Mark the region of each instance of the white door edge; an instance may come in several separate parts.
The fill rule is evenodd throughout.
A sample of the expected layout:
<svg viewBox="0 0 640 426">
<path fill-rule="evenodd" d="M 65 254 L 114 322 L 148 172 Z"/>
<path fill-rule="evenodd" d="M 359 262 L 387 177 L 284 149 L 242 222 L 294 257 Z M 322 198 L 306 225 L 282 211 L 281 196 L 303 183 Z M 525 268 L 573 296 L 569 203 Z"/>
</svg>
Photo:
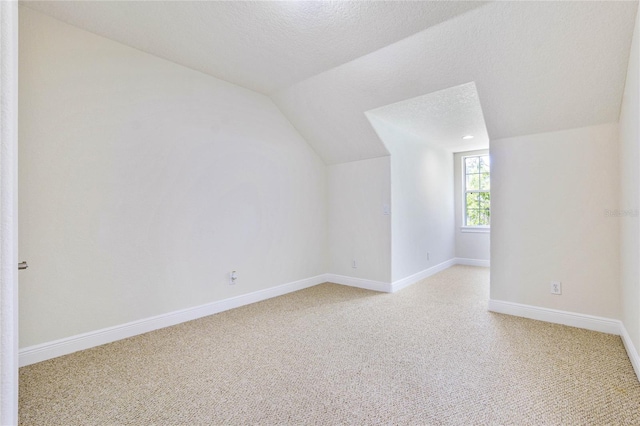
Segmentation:
<svg viewBox="0 0 640 426">
<path fill-rule="evenodd" d="M 18 421 L 18 300 L 17 238 L 17 188 L 18 82 L 18 4 L 16 0 L 0 1 L 0 221 L 0 380 L 0 425 L 15 425 Z"/>
</svg>

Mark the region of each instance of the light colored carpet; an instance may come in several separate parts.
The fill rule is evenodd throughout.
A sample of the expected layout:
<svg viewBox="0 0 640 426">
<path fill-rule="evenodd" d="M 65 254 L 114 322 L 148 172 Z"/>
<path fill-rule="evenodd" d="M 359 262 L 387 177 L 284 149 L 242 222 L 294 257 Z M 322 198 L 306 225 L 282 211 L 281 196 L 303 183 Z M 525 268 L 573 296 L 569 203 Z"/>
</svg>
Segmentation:
<svg viewBox="0 0 640 426">
<path fill-rule="evenodd" d="M 137 424 L 141 425 L 358 424 L 474 425 L 479 424 L 552 425 L 640 424 L 640 387 L 619 337 L 487 312 L 489 269 L 457 266 L 394 294 L 383 294 L 331 284 L 325 284 L 274 299 L 20 369 L 20 423 L 27 425 L 84 425 Z"/>
</svg>

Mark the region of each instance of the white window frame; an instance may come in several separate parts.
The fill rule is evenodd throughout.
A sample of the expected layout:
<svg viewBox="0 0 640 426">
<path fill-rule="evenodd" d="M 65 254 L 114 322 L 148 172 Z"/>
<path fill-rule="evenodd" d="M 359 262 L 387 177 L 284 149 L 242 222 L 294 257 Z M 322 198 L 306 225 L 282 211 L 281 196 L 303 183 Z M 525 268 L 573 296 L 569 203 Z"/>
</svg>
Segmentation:
<svg viewBox="0 0 640 426">
<path fill-rule="evenodd" d="M 466 198 L 467 193 L 466 184 L 466 159 L 476 157 L 490 156 L 490 153 L 474 153 L 472 154 L 460 156 L 461 164 L 461 205 L 462 221 L 461 232 L 476 233 L 490 233 L 490 225 L 466 225 L 466 215 L 467 211 Z M 474 191 L 477 192 L 487 192 L 491 193 L 491 189 L 488 191 Z M 492 173 L 491 166 L 491 161 L 490 164 L 490 177 Z"/>
</svg>

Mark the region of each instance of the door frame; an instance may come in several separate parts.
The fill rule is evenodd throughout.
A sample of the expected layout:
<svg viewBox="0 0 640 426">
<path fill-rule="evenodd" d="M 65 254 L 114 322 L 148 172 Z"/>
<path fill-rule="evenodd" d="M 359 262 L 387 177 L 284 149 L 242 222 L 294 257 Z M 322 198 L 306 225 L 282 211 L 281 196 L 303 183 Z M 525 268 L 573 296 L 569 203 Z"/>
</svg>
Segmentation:
<svg viewBox="0 0 640 426">
<path fill-rule="evenodd" d="M 18 368 L 19 364 L 18 353 L 18 238 L 17 195 L 18 115 L 18 0 L 0 1 L 0 377 L 0 425 L 13 425 L 18 423 Z"/>
</svg>

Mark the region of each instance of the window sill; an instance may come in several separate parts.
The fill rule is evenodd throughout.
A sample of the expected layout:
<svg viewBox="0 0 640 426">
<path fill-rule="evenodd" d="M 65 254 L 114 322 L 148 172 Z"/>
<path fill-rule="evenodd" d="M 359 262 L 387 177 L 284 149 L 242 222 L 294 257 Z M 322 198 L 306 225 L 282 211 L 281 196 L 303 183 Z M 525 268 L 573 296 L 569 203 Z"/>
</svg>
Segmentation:
<svg viewBox="0 0 640 426">
<path fill-rule="evenodd" d="M 464 233 L 490 233 L 490 227 L 475 227 L 463 226 L 459 229 Z"/>
</svg>

